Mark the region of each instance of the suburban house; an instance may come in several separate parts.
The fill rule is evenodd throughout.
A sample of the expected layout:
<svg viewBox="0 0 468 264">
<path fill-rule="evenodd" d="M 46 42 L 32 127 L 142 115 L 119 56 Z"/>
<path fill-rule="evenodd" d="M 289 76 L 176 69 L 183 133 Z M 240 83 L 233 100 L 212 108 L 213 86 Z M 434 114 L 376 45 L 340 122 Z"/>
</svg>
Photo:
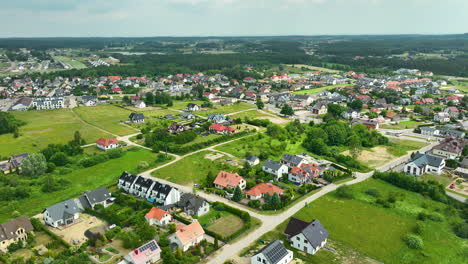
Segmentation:
<svg viewBox="0 0 468 264">
<path fill-rule="evenodd" d="M 352 125 L 357 124 L 362 124 L 366 126 L 368 130 L 378 130 L 379 128 L 379 122 L 376 120 L 370 119 L 372 120 L 367 120 L 356 118 L 351 121 Z"/>
<path fill-rule="evenodd" d="M 134 106 L 136 108 L 141 108 L 139 109 L 144 108 L 146 107 L 146 106 L 145 102 L 140 100 L 136 100 L 138 101 L 135 101 Z"/>
<path fill-rule="evenodd" d="M 350 110 L 352 109 L 343 111 L 342 116 L 345 119 L 351 119 L 358 118 L 359 116 L 359 112 L 354 110 Z"/>
<path fill-rule="evenodd" d="M 178 122 L 174 122 L 169 126 L 168 131 L 169 133 L 174 134 L 178 134 L 185 131 L 185 126 L 177 123 Z"/>
<path fill-rule="evenodd" d="M 185 193 L 181 195 L 180 200 L 178 203 L 178 207 L 182 208 L 184 212 L 191 216 L 201 216 L 209 212 L 210 208 L 210 205 L 205 199 L 191 193 Z"/>
<path fill-rule="evenodd" d="M 226 121 L 226 116 L 222 114 L 210 114 L 208 117 L 207 121 L 217 124 L 222 123 Z"/>
<path fill-rule="evenodd" d="M 293 167 L 290 171 L 288 175 L 288 180 L 292 182 L 300 185 L 312 182 L 312 180 L 320 175 L 320 169 L 313 164 L 301 163 L 301 165 L 299 166 Z"/>
<path fill-rule="evenodd" d="M 28 217 L 20 217 L 22 218 L 17 218 L 9 221 L 0 225 L 0 251 L 4 253 L 8 252 L 8 246 L 19 241 L 26 243 L 27 237 L 29 233 L 33 231 L 33 227 Z"/>
<path fill-rule="evenodd" d="M 45 209 L 43 213 L 44 222 L 48 225 L 56 228 L 60 226 L 69 225 L 73 224 L 79 219 L 80 213 L 83 210 L 74 199 L 70 199 L 51 206 Z"/>
<path fill-rule="evenodd" d="M 280 163 L 285 165 L 289 168 L 291 168 L 299 166 L 306 161 L 305 160 L 305 159 L 299 156 L 295 155 L 288 154 L 284 154 L 280 161 Z"/>
<path fill-rule="evenodd" d="M 279 240 L 275 240 L 267 245 L 251 257 L 251 264 L 286 264 L 290 263 L 293 259 L 293 252 L 285 248 L 283 244 Z"/>
<path fill-rule="evenodd" d="M 25 97 L 23 97 L 19 99 L 10 107 L 9 111 L 25 111 L 29 109 L 31 105 L 33 100 L 31 98 Z"/>
<path fill-rule="evenodd" d="M 126 255 L 125 255 L 124 259 L 124 263 L 133 264 L 146 264 L 155 263 L 159 261 L 160 259 L 161 249 L 155 240 L 153 240 L 149 242 L 136 249 L 135 249 Z"/>
<path fill-rule="evenodd" d="M 184 112 L 182 113 L 178 116 L 182 119 L 195 119 L 195 115 L 190 112 Z"/>
<path fill-rule="evenodd" d="M 93 95 L 87 96 L 86 95 L 81 97 L 81 103 L 86 106 L 94 106 L 98 104 L 98 102 L 99 102 L 97 97 Z"/>
<path fill-rule="evenodd" d="M 461 155 L 464 147 L 466 144 L 465 140 L 451 137 L 448 137 L 443 141 L 439 144 L 433 147 L 432 152 L 432 154 L 443 157 L 447 159 L 455 159 Z"/>
<path fill-rule="evenodd" d="M 279 195 L 283 195 L 284 191 L 280 188 L 270 183 L 260 183 L 258 184 L 247 191 L 245 193 L 251 201 L 252 200 L 256 200 L 260 199 L 267 193 L 270 195 L 274 195 L 275 192 Z"/>
<path fill-rule="evenodd" d="M 14 155 L 10 156 L 9 160 L 0 164 L 0 170 L 3 171 L 4 174 L 7 174 L 12 172 L 15 170 L 19 170 L 21 169 L 21 165 L 24 159 L 28 157 L 30 155 L 27 153 L 21 153 L 23 154 Z"/>
<path fill-rule="evenodd" d="M 64 98 L 62 97 L 37 97 L 39 98 L 35 98 L 32 104 L 32 106 L 36 108 L 38 110 L 48 110 L 55 109 L 64 108 Z"/>
<path fill-rule="evenodd" d="M 129 117 L 129 121 L 133 123 L 140 124 L 144 123 L 145 121 L 145 119 L 143 113 L 131 113 Z"/>
<path fill-rule="evenodd" d="M 304 252 L 308 254 L 315 254 L 318 250 L 326 245 L 329 234 L 320 222 L 320 221 L 316 219 L 309 223 L 295 218 L 291 218 L 284 232 L 288 237 L 292 247 Z"/>
<path fill-rule="evenodd" d="M 114 149 L 120 147 L 118 140 L 115 138 L 106 139 L 102 138 L 99 138 L 96 142 L 96 146 L 100 149 L 106 151 L 110 149 Z"/>
<path fill-rule="evenodd" d="M 236 173 L 231 173 L 224 171 L 220 171 L 217 176 L 213 183 L 215 187 L 219 189 L 223 189 L 228 188 L 233 189 L 239 186 L 241 190 L 245 189 L 246 185 L 246 182 L 244 178 Z"/>
<path fill-rule="evenodd" d="M 283 175 L 288 173 L 288 168 L 286 165 L 279 162 L 274 161 L 270 160 L 268 160 L 263 164 L 262 169 L 263 171 L 276 176 L 276 179 L 274 180 L 279 180 Z"/>
<path fill-rule="evenodd" d="M 428 154 L 417 153 L 412 159 L 412 160 L 405 165 L 404 170 L 405 173 L 415 176 L 420 176 L 426 173 L 430 173 L 441 174 L 442 170 L 445 166 L 445 159 L 440 157 L 435 156 Z"/>
<path fill-rule="evenodd" d="M 430 127 L 422 127 L 420 128 L 421 134 L 421 135 L 428 136 L 438 136 L 440 131 L 438 129 Z"/>
<path fill-rule="evenodd" d="M 246 159 L 246 161 L 249 165 L 250 166 L 252 167 L 259 164 L 260 163 L 260 159 L 256 156 L 252 155 L 249 155 Z"/>
<path fill-rule="evenodd" d="M 210 131 L 215 132 L 219 134 L 225 134 L 223 135 L 230 134 L 231 134 L 235 132 L 235 129 L 231 127 L 230 127 L 215 123 L 215 124 L 210 125 L 209 128 Z"/>
<path fill-rule="evenodd" d="M 161 226 L 169 224 L 171 222 L 172 218 L 171 214 L 170 214 L 166 211 L 156 207 L 152 207 L 152 208 L 147 214 L 146 212 L 145 218 L 150 225 L 154 225 Z"/>
<path fill-rule="evenodd" d="M 446 123 L 450 121 L 450 114 L 446 112 L 439 112 L 434 115 L 433 120 L 436 122 L 442 123 Z"/>
<path fill-rule="evenodd" d="M 187 111 L 193 112 L 195 111 L 199 111 L 200 109 L 201 108 L 197 105 L 193 103 L 189 103 L 188 105 L 187 103 Z"/>
<path fill-rule="evenodd" d="M 310 112 L 311 110 L 312 114 L 319 115 L 323 115 L 327 113 L 328 109 L 328 103 L 324 102 L 317 102 L 314 106 L 310 108 Z"/>
<path fill-rule="evenodd" d="M 118 181 L 117 187 L 125 191 L 126 192 L 147 200 L 150 202 L 155 203 L 166 205 L 173 205 L 177 203 L 180 199 L 180 193 L 178 189 L 173 187 L 169 185 L 163 184 L 154 180 L 131 174 L 127 172 L 123 172 Z"/>
<path fill-rule="evenodd" d="M 82 208 L 90 208 L 95 209 L 93 208 L 97 205 L 102 205 L 103 207 L 107 207 L 112 204 L 115 198 L 111 197 L 111 193 L 109 192 L 108 191 L 106 187 L 103 186 L 101 187 L 91 191 L 86 192 L 86 193 L 78 198 Z"/>
<path fill-rule="evenodd" d="M 204 235 L 205 233 L 202 227 L 198 221 L 195 221 L 188 225 L 179 224 L 176 228 L 176 232 L 169 236 L 169 240 L 171 244 L 177 245 L 177 248 L 181 248 L 185 253 L 190 247 L 195 246 L 199 243 L 204 239 Z"/>
</svg>

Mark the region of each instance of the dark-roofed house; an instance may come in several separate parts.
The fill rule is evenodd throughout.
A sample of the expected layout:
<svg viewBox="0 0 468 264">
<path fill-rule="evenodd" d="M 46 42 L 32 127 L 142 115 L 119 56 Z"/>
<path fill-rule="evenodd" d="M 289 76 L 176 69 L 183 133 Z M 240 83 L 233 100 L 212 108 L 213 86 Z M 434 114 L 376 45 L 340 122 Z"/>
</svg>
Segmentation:
<svg viewBox="0 0 468 264">
<path fill-rule="evenodd" d="M 468 143 L 463 139 L 459 139 L 451 137 L 448 137 L 438 145 L 433 147 L 432 152 L 432 154 L 443 157 L 449 159 L 455 159 L 459 157 L 462 153 L 464 146 Z"/>
<path fill-rule="evenodd" d="M 293 252 L 285 248 L 283 244 L 279 240 L 275 240 L 260 250 L 255 255 L 251 257 L 251 264 L 287 264 L 291 262 L 293 258 Z"/>
<path fill-rule="evenodd" d="M 72 199 L 53 205 L 47 208 L 43 212 L 43 216 L 45 223 L 53 227 L 57 227 L 66 225 L 70 225 L 75 223 L 75 221 L 79 219 L 79 215 L 83 208 L 75 200 Z"/>
<path fill-rule="evenodd" d="M 120 177 L 117 185 L 119 189 L 123 189 L 125 192 L 129 192 L 130 190 L 130 189 L 137 178 L 139 176 L 124 171 Z"/>
<path fill-rule="evenodd" d="M 33 100 L 32 99 L 27 97 L 23 97 L 18 100 L 11 106 L 9 110 L 12 111 L 25 111 L 29 109 L 31 105 Z"/>
<path fill-rule="evenodd" d="M 190 112 L 184 112 L 180 114 L 179 117 L 183 119 L 195 119 L 195 115 L 194 115 Z"/>
<path fill-rule="evenodd" d="M 250 166 L 254 166 L 258 164 L 259 164 L 260 161 L 258 157 L 253 155 L 249 155 L 246 159 L 246 162 L 248 162 Z"/>
<path fill-rule="evenodd" d="M 108 192 L 107 188 L 103 186 L 94 190 L 85 193 L 85 194 L 78 198 L 83 208 L 93 208 L 97 205 L 99 204 L 105 207 L 106 207 L 112 204 L 112 199 L 111 194 L 112 193 Z"/>
<path fill-rule="evenodd" d="M 284 232 L 288 237 L 292 247 L 305 252 L 309 254 L 315 254 L 318 250 L 326 245 L 327 239 L 329 235 L 327 231 L 320 222 L 320 221 L 316 219 L 309 223 L 295 218 L 291 218 Z"/>
<path fill-rule="evenodd" d="M 21 153 L 23 154 L 13 155 L 11 156 L 8 161 L 1 163 L 0 164 L 0 170 L 4 172 L 4 174 L 7 174 L 12 172 L 17 169 L 21 170 L 21 165 L 24 159 L 28 157 L 30 155 L 27 153 Z"/>
<path fill-rule="evenodd" d="M 430 173 L 441 174 L 442 170 L 445 166 L 445 160 L 444 158 L 427 154 L 417 153 L 412 159 L 412 160 L 405 165 L 404 170 L 405 173 L 415 176 L 420 176 L 426 173 Z"/>
<path fill-rule="evenodd" d="M 263 171 L 276 176 L 276 180 L 279 180 L 283 175 L 288 173 L 288 167 L 282 163 L 270 160 L 268 160 L 263 164 L 262 169 Z"/>
<path fill-rule="evenodd" d="M 286 154 L 284 154 L 280 161 L 281 163 L 285 165 L 289 168 L 297 167 L 301 165 L 304 161 L 305 162 L 304 158 L 300 157 L 296 155 Z"/>
<path fill-rule="evenodd" d="M 29 233 L 33 231 L 33 227 L 28 217 L 23 217 L 14 219 L 0 225 L 0 251 L 6 253 L 8 250 L 8 246 L 19 241 L 26 243 L 27 237 Z"/>
<path fill-rule="evenodd" d="M 140 124 L 145 122 L 144 119 L 145 119 L 143 114 L 141 113 L 131 113 L 129 117 L 129 120 L 130 122 Z"/>
<path fill-rule="evenodd" d="M 161 204 L 166 206 L 169 205 L 173 205 L 179 202 L 180 198 L 180 191 L 176 188 L 172 187 L 172 186 L 155 181 L 154 184 L 150 190 L 149 190 L 147 199 L 152 202 L 155 203 Z"/>
<path fill-rule="evenodd" d="M 210 208 L 210 204 L 204 199 L 198 196 L 191 193 L 185 193 L 181 195 L 180 200 L 177 205 L 183 209 L 186 214 L 193 216 L 201 216 L 209 212 Z"/>
<path fill-rule="evenodd" d="M 154 181 L 152 179 L 139 176 L 138 177 L 131 188 L 130 189 L 129 193 L 142 198 L 147 198 L 149 191 L 152 187 L 154 183 Z"/>
<path fill-rule="evenodd" d="M 199 111 L 200 109 L 201 108 L 197 105 L 193 103 L 189 103 L 188 105 L 187 103 L 187 110 L 191 112 L 195 111 Z"/>
</svg>

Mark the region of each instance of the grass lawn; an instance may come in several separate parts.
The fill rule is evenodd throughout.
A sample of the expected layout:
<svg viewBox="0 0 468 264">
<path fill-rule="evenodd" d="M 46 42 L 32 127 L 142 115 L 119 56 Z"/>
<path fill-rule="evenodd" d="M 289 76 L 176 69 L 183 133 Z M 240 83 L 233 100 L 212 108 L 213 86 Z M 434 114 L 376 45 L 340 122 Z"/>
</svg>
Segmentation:
<svg viewBox="0 0 468 264">
<path fill-rule="evenodd" d="M 309 208 L 303 208 L 293 216 L 308 222 L 318 218 L 328 231 L 331 239 L 365 254 L 370 257 L 385 263 L 465 263 L 467 241 L 457 237 L 452 231 L 450 223 L 454 221 L 459 221 L 458 217 L 448 212 L 445 215 L 445 219 L 441 222 L 435 222 L 428 220 L 423 223 L 424 227 L 421 236 L 424 242 L 424 248 L 420 250 L 413 250 L 408 248 L 401 239 L 404 235 L 411 233 L 415 226 L 417 214 L 422 211 L 440 211 L 440 215 L 445 213 L 446 205 L 425 198 L 419 194 L 401 189 L 379 180 L 369 179 L 364 182 L 350 186 L 355 198 L 350 200 L 337 198 L 333 193 L 328 194 L 311 203 Z M 370 188 L 377 189 L 384 198 L 391 192 L 396 192 L 404 195 L 404 199 L 397 201 L 395 208 L 385 208 L 375 203 L 375 198 L 364 193 Z M 266 235 L 264 239 L 284 238 L 281 234 L 285 228 L 288 221 L 284 221 L 274 230 Z"/>
<path fill-rule="evenodd" d="M 136 130 L 130 128 L 130 127 L 120 124 L 121 121 L 127 121 L 131 111 L 118 107 L 111 105 L 99 105 L 101 106 L 89 107 L 79 107 L 74 109 L 74 112 L 79 116 L 85 121 L 100 128 L 113 133 L 121 136 L 131 134 L 136 132 Z"/>
<path fill-rule="evenodd" d="M 142 108 L 138 108 L 127 106 L 126 109 L 133 112 L 140 112 L 144 114 L 146 118 L 147 117 L 157 117 L 164 118 L 165 115 L 171 114 L 175 116 L 176 118 L 180 113 L 180 112 L 173 110 L 165 108 L 157 107 L 148 107 L 141 109 Z"/>
<path fill-rule="evenodd" d="M 443 185 L 444 186 L 448 186 L 452 181 L 453 183 L 454 179 L 449 177 L 445 174 L 438 175 L 436 174 L 430 174 L 426 173 L 419 177 L 418 179 L 425 181 L 433 180 Z"/>
<path fill-rule="evenodd" d="M 191 103 L 196 104 L 200 107 L 202 106 L 200 105 L 207 103 L 203 101 L 198 100 L 200 101 L 187 100 L 189 101 L 173 101 L 173 106 L 169 108 L 171 108 L 179 110 L 186 110 L 188 104 Z M 164 104 L 163 107 L 166 107 Z"/>
<path fill-rule="evenodd" d="M 257 108 L 255 107 L 257 106 L 242 102 L 240 103 L 236 103 L 231 105 L 221 106 L 216 106 L 212 109 L 209 109 L 205 111 L 199 111 L 195 113 L 200 115 L 208 117 L 211 114 L 226 114 L 233 113 L 249 109 Z"/>
<path fill-rule="evenodd" d="M 294 91 L 293 94 L 316 94 L 322 91 L 327 90 L 328 90 L 339 87 L 343 87 L 350 86 L 350 84 L 339 84 L 337 85 L 332 85 L 316 88 L 309 89 L 305 90 Z"/>
<path fill-rule="evenodd" d="M 37 186 L 31 186 L 31 193 L 29 198 L 10 203 L 4 202 L 0 205 L 0 223 L 14 217 L 10 214 L 15 210 L 19 211 L 21 215 L 32 216 L 39 213 L 45 208 L 56 203 L 75 197 L 79 196 L 82 192 L 104 186 L 115 184 L 123 171 L 128 171 L 134 173 L 139 172 L 137 167 L 140 161 L 145 161 L 153 167 L 160 164 L 155 164 L 156 154 L 144 149 L 135 148 L 137 149 L 128 151 L 120 158 L 109 160 L 91 167 L 73 170 L 72 172 L 61 177 L 70 181 L 69 185 L 63 189 L 52 193 L 45 193 L 41 191 L 42 181 L 39 181 Z"/>
<path fill-rule="evenodd" d="M 204 228 L 217 233 L 223 236 L 228 236 L 242 228 L 243 224 L 243 220 L 236 216 L 228 212 L 224 211 L 219 211 L 212 209 L 210 212 L 197 219 L 202 224 L 203 228 Z"/>
<path fill-rule="evenodd" d="M 397 130 L 406 129 L 412 129 L 417 127 L 423 123 L 421 123 L 416 121 L 408 120 L 406 121 L 402 121 L 398 124 L 393 125 L 385 124 L 381 126 L 381 128 L 388 129 L 393 129 Z"/>
<path fill-rule="evenodd" d="M 12 154 L 17 154 L 25 152 L 36 152 L 44 148 L 49 144 L 60 143 L 65 143 L 73 139 L 74 132 L 78 130 L 87 143 L 95 142 L 100 137 L 110 137 L 111 135 L 101 131 L 91 126 L 84 124 L 68 109 L 58 109 L 56 110 L 30 111 L 15 111 L 11 112 L 17 119 L 25 121 L 26 125 L 20 127 L 20 137 L 14 139 L 12 134 L 8 134 L 0 135 L 0 156 L 8 156 Z"/>
<path fill-rule="evenodd" d="M 228 158 L 224 156 L 212 162 L 210 159 L 205 158 L 205 155 L 209 154 L 213 154 L 216 152 L 208 151 L 203 151 L 186 157 L 170 165 L 155 171 L 152 174 L 152 176 L 159 178 L 168 180 L 172 182 L 189 186 L 195 183 L 201 184 L 205 179 L 210 170 L 216 176 L 220 170 L 225 169 L 229 169 L 228 165 L 226 165 L 220 162 Z"/>
<path fill-rule="evenodd" d="M 268 115 L 262 113 L 255 110 L 251 110 L 253 111 L 248 111 L 232 115 L 229 115 L 230 118 L 235 119 L 240 118 L 243 120 L 246 118 L 252 119 L 256 119 L 262 117 L 270 117 L 272 116 Z"/>
<path fill-rule="evenodd" d="M 87 67 L 85 64 L 78 60 L 72 58 L 60 56 L 56 56 L 55 59 L 56 59 L 66 64 L 67 64 L 76 69 L 80 69 L 87 68 Z"/>
<path fill-rule="evenodd" d="M 405 155 L 409 151 L 416 150 L 428 145 L 429 143 L 425 142 L 417 141 L 402 139 L 391 138 L 389 142 L 394 143 L 387 147 L 388 152 L 393 155 L 399 157 Z"/>
<path fill-rule="evenodd" d="M 293 65 L 287 64 L 288 69 L 293 68 L 291 69 L 298 68 L 300 69 L 303 68 L 303 67 L 308 69 L 308 71 L 312 70 L 313 71 L 319 71 L 331 73 L 337 73 L 341 72 L 339 70 L 335 70 L 321 67 L 314 66 L 301 64 L 297 64 Z"/>
</svg>

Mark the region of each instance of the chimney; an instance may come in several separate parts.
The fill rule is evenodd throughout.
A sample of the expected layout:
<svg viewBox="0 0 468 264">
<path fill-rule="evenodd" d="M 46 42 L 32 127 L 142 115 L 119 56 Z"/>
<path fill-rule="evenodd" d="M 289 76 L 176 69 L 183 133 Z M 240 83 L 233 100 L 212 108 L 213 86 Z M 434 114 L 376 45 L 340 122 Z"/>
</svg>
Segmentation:
<svg viewBox="0 0 468 264">
<path fill-rule="evenodd" d="M 138 255 L 139 254 L 139 250 L 137 249 L 134 250 L 135 255 Z"/>
</svg>

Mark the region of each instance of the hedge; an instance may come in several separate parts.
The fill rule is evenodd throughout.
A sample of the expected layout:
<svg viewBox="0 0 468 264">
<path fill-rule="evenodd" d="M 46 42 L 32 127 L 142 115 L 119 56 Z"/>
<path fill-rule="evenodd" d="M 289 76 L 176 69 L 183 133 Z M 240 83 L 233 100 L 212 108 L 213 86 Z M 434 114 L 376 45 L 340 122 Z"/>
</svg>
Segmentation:
<svg viewBox="0 0 468 264">
<path fill-rule="evenodd" d="M 40 220 L 35 218 L 31 218 L 30 220 L 35 230 L 44 232 L 57 241 L 61 244 L 68 249 L 69 247 L 70 249 L 71 245 L 65 241 L 60 237 L 51 231 L 43 224 L 42 224 Z"/>
</svg>

